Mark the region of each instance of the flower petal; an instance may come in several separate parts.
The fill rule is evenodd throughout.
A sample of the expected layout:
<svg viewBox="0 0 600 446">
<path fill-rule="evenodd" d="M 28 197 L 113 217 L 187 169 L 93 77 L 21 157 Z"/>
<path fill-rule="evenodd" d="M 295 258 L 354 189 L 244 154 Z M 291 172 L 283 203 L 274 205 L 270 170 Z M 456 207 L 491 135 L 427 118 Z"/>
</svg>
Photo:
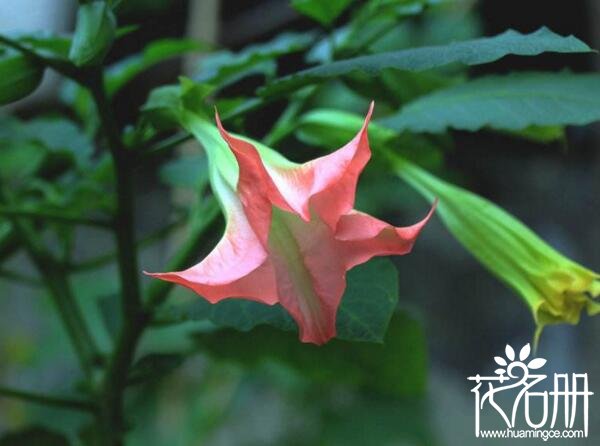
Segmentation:
<svg viewBox="0 0 600 446">
<path fill-rule="evenodd" d="M 352 140 L 343 147 L 328 155 L 321 157 L 298 166 L 288 164 L 280 166 L 277 162 L 264 164 L 270 178 L 270 182 L 284 199 L 280 200 L 276 194 L 270 194 L 273 203 L 285 210 L 289 207 L 306 221 L 311 219 L 311 210 L 319 215 L 321 219 L 333 229 L 340 216 L 352 209 L 355 198 L 355 191 L 358 177 L 370 158 L 371 153 L 368 142 L 367 128 L 373 109 L 372 103 L 362 128 Z M 235 141 L 227 139 L 231 146 Z M 244 149 L 249 150 L 248 144 Z M 236 150 L 232 145 L 232 150 Z"/>
<path fill-rule="evenodd" d="M 347 269 L 363 263 L 375 256 L 392 255 L 403 255 L 410 252 L 420 232 L 435 211 L 436 204 L 435 202 L 426 217 L 414 225 L 406 227 L 395 227 L 385 222 L 355 210 L 341 217 L 337 226 L 335 236 L 339 243 L 343 258 Z"/>
<path fill-rule="evenodd" d="M 239 168 L 239 173 L 237 185 L 237 192 L 249 222 L 263 244 L 266 246 L 270 224 L 272 204 L 286 210 L 291 209 L 274 184 L 266 170 L 255 146 L 250 143 L 229 134 L 223 127 L 217 112 L 215 118 L 221 136 L 227 142 L 237 161 Z"/>
<path fill-rule="evenodd" d="M 246 217 L 242 208 L 242 204 L 235 198 L 227 202 L 227 212 L 228 218 L 226 230 L 224 235 L 217 245 L 203 261 L 184 271 L 165 273 L 145 273 L 153 277 L 168 281 L 179 283 L 192 289 L 212 303 L 227 297 L 254 297 L 265 303 L 276 303 L 273 269 L 267 261 L 268 254 Z M 257 295 L 253 296 L 253 291 L 258 287 L 264 291 L 264 296 Z M 242 285 L 248 285 L 249 289 L 242 291 Z M 258 283 L 254 284 L 250 278 L 254 278 Z M 264 284 L 260 285 L 261 280 Z"/>
<path fill-rule="evenodd" d="M 274 266 L 280 303 L 295 320 L 299 328 L 301 341 L 319 344 L 324 343 L 336 335 L 336 315 L 345 287 L 345 268 L 341 262 L 332 231 L 326 224 L 317 218 L 305 223 L 298 215 L 274 209 L 273 220 L 269 241 L 269 253 Z"/>
<path fill-rule="evenodd" d="M 256 301 L 264 304 L 271 305 L 278 303 L 277 289 L 273 267 L 270 261 L 266 260 L 263 264 L 246 275 L 228 283 L 218 284 L 210 284 L 206 283 L 204 275 L 198 271 L 199 264 L 181 272 L 159 273 L 145 273 L 153 277 L 185 286 L 201 296 L 211 303 L 216 303 L 224 299 L 231 298 L 241 298 Z"/>
</svg>

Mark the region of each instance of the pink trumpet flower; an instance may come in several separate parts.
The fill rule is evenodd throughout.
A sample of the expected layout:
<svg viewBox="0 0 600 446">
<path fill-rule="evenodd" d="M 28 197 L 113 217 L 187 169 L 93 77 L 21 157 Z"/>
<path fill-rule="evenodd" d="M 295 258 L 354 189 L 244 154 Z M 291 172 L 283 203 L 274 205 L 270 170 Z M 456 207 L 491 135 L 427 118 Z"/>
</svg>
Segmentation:
<svg viewBox="0 0 600 446">
<path fill-rule="evenodd" d="M 187 126 L 203 144 L 208 155 L 211 168 L 211 184 L 227 217 L 225 233 L 213 251 L 201 262 L 183 271 L 149 274 L 156 278 L 177 283 L 189 288 L 210 302 L 215 303 L 228 298 L 243 298 L 271 305 L 278 303 L 289 312 L 298 325 L 301 342 L 324 344 L 336 335 L 336 314 L 346 286 L 346 271 L 376 256 L 408 254 L 418 235 L 433 213 L 435 204 L 423 220 L 409 227 L 396 227 L 353 209 L 358 178 L 371 156 L 366 130 L 374 107 L 372 103 L 363 125 L 353 139 L 335 152 L 302 164 L 292 163 L 274 151 L 254 142 L 231 135 L 222 126 L 217 113 L 216 121 L 222 142 L 214 128 L 198 117 L 187 119 Z"/>
</svg>

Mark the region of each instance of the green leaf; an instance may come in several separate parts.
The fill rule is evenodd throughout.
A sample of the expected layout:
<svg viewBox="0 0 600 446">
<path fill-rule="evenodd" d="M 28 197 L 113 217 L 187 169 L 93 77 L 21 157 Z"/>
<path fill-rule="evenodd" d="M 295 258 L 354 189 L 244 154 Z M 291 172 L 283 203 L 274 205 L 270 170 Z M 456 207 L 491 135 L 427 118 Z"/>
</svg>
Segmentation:
<svg viewBox="0 0 600 446">
<path fill-rule="evenodd" d="M 233 83 L 243 78 L 255 74 L 262 74 L 268 78 L 274 76 L 276 72 L 276 66 L 274 59 L 283 55 L 303 50 L 313 42 L 314 36 L 310 33 L 289 33 L 280 34 L 269 42 L 251 45 L 236 53 L 222 51 L 207 55 L 201 60 L 199 70 L 193 79 L 203 82 L 207 82 L 220 88 Z"/>
<path fill-rule="evenodd" d="M 83 134 L 80 128 L 71 121 L 65 118 L 57 117 L 50 117 L 46 118 L 42 117 L 28 121 L 22 130 L 28 135 L 31 140 L 37 140 L 52 151 L 68 153 L 82 165 L 90 158 L 93 153 L 94 149 L 92 142 Z"/>
<path fill-rule="evenodd" d="M 429 71 L 421 72 L 413 72 L 384 69 L 377 78 L 364 73 L 353 73 L 344 77 L 344 81 L 354 92 L 358 93 L 368 100 L 375 100 L 378 104 L 383 103 L 389 104 L 391 108 L 396 109 L 400 106 L 420 96 L 442 88 L 446 88 L 461 81 L 461 77 Z"/>
<path fill-rule="evenodd" d="M 161 167 L 159 175 L 160 179 L 167 185 L 172 187 L 187 188 L 200 191 L 208 184 L 208 166 L 206 157 L 203 155 L 186 155 L 168 162 Z"/>
<path fill-rule="evenodd" d="M 18 53 L 11 51 L 6 51 L 4 54 L 0 52 L 0 105 L 11 103 L 27 96 L 37 88 L 41 82 L 44 70 L 39 64 L 30 58 Z"/>
<path fill-rule="evenodd" d="M 292 0 L 291 4 L 298 12 L 311 18 L 317 21 L 323 25 L 329 25 L 342 13 L 349 7 L 353 0 L 330 0 L 326 1 L 318 0 Z"/>
<path fill-rule="evenodd" d="M 64 435 L 43 427 L 34 426 L 19 431 L 5 433 L 0 439 L 0 446 L 69 446 L 70 443 Z"/>
<path fill-rule="evenodd" d="M 67 36 L 62 36 L 56 35 L 46 32 L 37 32 L 32 34 L 23 34 L 15 36 L 18 41 L 26 47 L 34 51 L 38 54 L 48 57 L 53 57 L 63 59 L 67 59 L 71 45 L 71 38 Z"/>
<path fill-rule="evenodd" d="M 388 117 L 378 122 L 397 131 L 408 130 L 419 132 L 440 132 L 450 128 L 474 131 L 487 127 L 509 130 L 521 130 L 531 126 L 584 125 L 600 119 L 600 74 L 575 74 L 564 72 L 562 73 L 518 73 L 505 76 L 487 76 L 424 96 L 409 104 L 397 114 Z"/>
<path fill-rule="evenodd" d="M 116 36 L 116 19 L 108 3 L 101 1 L 94 1 L 80 5 L 78 10 L 74 35 L 69 53 L 69 57 L 77 66 L 100 65 L 108 52 Z"/>
<path fill-rule="evenodd" d="M 82 87 L 73 80 L 65 79 L 59 93 L 60 98 L 63 103 L 71 108 L 73 113 L 83 125 L 86 134 L 91 137 L 94 137 L 100 124 L 99 118 L 95 108 L 94 102 L 91 93 L 87 89 Z"/>
<path fill-rule="evenodd" d="M 387 259 L 378 258 L 352 269 L 347 276 L 347 287 L 337 317 L 337 338 L 352 341 L 381 342 L 384 337 L 388 324 L 397 302 L 398 294 L 397 272 L 393 264 Z M 157 322 L 170 323 L 191 320 L 209 320 L 218 326 L 234 328 L 243 331 L 251 330 L 259 325 L 266 324 L 282 330 L 296 331 L 296 326 L 292 319 L 279 305 L 269 306 L 255 302 L 238 299 L 225 300 L 217 304 L 210 304 L 202 298 L 191 303 L 165 309 L 156 316 Z"/>
<path fill-rule="evenodd" d="M 359 71 L 372 76 L 378 75 L 382 70 L 390 68 L 409 71 L 422 71 L 455 63 L 467 65 L 476 65 L 492 62 L 510 54 L 516 55 L 531 56 L 547 52 L 571 53 L 590 52 L 590 48 L 574 36 L 563 37 L 546 28 L 542 28 L 532 34 L 522 34 L 512 29 L 496 36 L 474 39 L 445 45 L 414 48 L 352 58 L 315 67 L 276 80 L 260 90 L 259 93 L 264 96 L 281 96 L 304 86 L 321 82 Z"/>
<path fill-rule="evenodd" d="M 0 179 L 4 182 L 8 182 L 14 184 L 14 182 L 21 183 L 38 171 L 46 157 L 46 150 L 38 144 L 30 142 L 19 142 L 12 144 L 3 146 L 0 155 Z"/>
<path fill-rule="evenodd" d="M 424 334 L 419 322 L 405 312 L 396 312 L 393 317 L 388 331 L 382 344 L 357 343 L 334 339 L 322 346 L 299 343 L 296 334 L 283 332 L 268 326 L 255 327 L 250 333 L 241 333 L 235 330 L 226 329 L 211 333 L 201 333 L 196 338 L 198 345 L 216 358 L 237 362 L 249 366 L 257 365 L 267 360 L 276 361 L 306 376 L 313 382 L 342 384 L 358 386 L 393 396 L 420 395 L 424 392 L 426 380 L 426 351 Z"/>
<path fill-rule="evenodd" d="M 128 378 L 128 385 L 137 385 L 146 382 L 158 379 L 173 371 L 183 363 L 185 356 L 178 353 L 173 354 L 167 353 L 153 353 L 142 357 L 133 365 Z"/>
<path fill-rule="evenodd" d="M 78 126 L 68 119 L 61 117 L 40 117 L 26 121 L 22 121 L 15 119 L 7 119 L 0 121 L 0 141 L 9 141 L 12 143 L 24 143 L 28 142 L 35 143 L 45 148 L 50 152 L 66 154 L 74 159 L 81 165 L 86 164 L 93 152 L 93 145 L 89 138 L 86 137 Z"/>
<path fill-rule="evenodd" d="M 155 41 L 146 46 L 142 52 L 127 58 L 107 68 L 106 77 L 106 86 L 108 94 L 111 96 L 117 92 L 125 85 L 142 72 L 159 63 L 177 56 L 206 49 L 206 45 L 195 40 L 189 39 L 173 39 L 169 38 Z"/>
</svg>

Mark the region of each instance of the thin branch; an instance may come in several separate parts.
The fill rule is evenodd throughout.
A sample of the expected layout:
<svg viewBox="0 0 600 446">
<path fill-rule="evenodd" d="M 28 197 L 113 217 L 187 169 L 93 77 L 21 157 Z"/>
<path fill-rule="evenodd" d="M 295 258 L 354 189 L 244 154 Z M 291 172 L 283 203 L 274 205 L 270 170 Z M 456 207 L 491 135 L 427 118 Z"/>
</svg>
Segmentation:
<svg viewBox="0 0 600 446">
<path fill-rule="evenodd" d="M 33 219 L 45 219 L 73 225 L 83 225 L 104 228 L 113 228 L 113 223 L 107 219 L 97 219 L 65 214 L 59 212 L 43 210 L 23 209 L 0 206 L 0 215 L 15 217 L 25 217 Z"/>
<path fill-rule="evenodd" d="M 56 407 L 64 409 L 83 411 L 93 413 L 97 413 L 97 407 L 93 402 L 85 400 L 68 398 L 22 390 L 14 389 L 4 386 L 0 386 L 0 396 L 3 397 L 17 399 L 33 403 Z"/>
<path fill-rule="evenodd" d="M 36 278 L 30 277 L 17 272 L 4 269 L 0 269 L 0 277 L 9 280 L 31 286 L 36 287 L 43 287 L 44 285 L 42 281 Z"/>
</svg>

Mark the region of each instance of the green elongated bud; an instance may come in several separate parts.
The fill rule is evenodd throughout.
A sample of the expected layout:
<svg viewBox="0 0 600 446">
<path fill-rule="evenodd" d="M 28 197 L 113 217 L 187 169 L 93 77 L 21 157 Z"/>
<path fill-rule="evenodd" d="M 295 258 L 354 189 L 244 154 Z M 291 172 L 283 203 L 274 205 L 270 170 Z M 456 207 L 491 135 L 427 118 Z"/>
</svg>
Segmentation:
<svg viewBox="0 0 600 446">
<path fill-rule="evenodd" d="M 15 52 L 8 52 L 0 57 L 0 105 L 7 104 L 16 101 L 25 97 L 34 91 L 39 85 L 42 79 L 44 68 L 30 58 Z"/>
<path fill-rule="evenodd" d="M 493 203 L 475 194 L 437 178 L 415 165 L 397 156 L 390 155 L 395 172 L 430 201 L 439 198 L 437 214 L 451 233 L 494 275 L 518 293 L 531 308 L 537 326 L 536 343 L 544 326 L 549 324 L 564 323 L 577 324 L 582 310 L 593 316 L 600 312 L 600 302 L 593 300 L 600 295 L 600 275 L 574 262 L 551 247 L 520 221 Z"/>
<path fill-rule="evenodd" d="M 78 10 L 75 31 L 69 53 L 69 59 L 73 61 L 77 66 L 82 66 L 97 65 L 101 64 L 105 56 L 109 50 L 116 36 L 116 19 L 108 3 L 101 1 L 95 1 L 81 5 Z"/>
</svg>

